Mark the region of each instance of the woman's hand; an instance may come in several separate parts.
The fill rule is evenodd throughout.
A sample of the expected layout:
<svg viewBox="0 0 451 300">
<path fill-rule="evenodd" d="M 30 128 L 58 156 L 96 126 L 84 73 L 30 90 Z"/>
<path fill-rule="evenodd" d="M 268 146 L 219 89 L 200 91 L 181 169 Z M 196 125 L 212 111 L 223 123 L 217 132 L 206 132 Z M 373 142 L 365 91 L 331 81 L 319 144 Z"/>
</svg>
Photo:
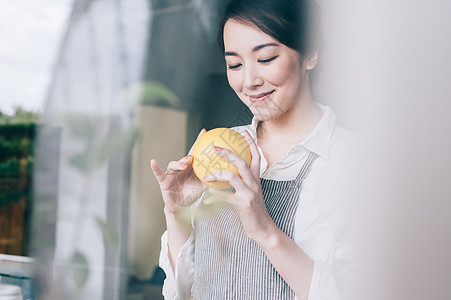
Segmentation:
<svg viewBox="0 0 451 300">
<path fill-rule="evenodd" d="M 156 178 L 159 183 L 165 205 L 165 212 L 173 214 L 177 213 L 181 208 L 190 206 L 194 201 L 200 197 L 202 193 L 208 186 L 199 180 L 195 174 L 192 167 L 193 160 L 193 156 L 191 155 L 194 145 L 197 141 L 206 131 L 204 127 L 200 132 L 195 142 L 186 156 L 177 161 L 172 161 L 168 164 L 166 172 L 163 173 L 155 159 L 151 159 L 150 162 L 151 167 Z"/>
<path fill-rule="evenodd" d="M 210 187 L 209 190 L 212 196 L 204 200 L 204 203 L 209 204 L 219 200 L 218 199 L 226 201 L 234 206 L 241 220 L 241 222 L 248 237 L 258 243 L 264 242 L 277 227 L 267 211 L 263 198 L 260 181 L 260 162 L 261 158 L 256 145 L 250 134 L 246 130 L 245 138 L 249 145 L 252 157 L 250 168 L 246 162 L 230 150 L 218 147 L 215 147 L 217 154 L 223 157 L 236 166 L 241 177 L 231 172 L 215 172 L 205 176 L 204 180 L 209 181 L 225 181 L 235 188 L 236 192 L 234 193 L 228 191 L 218 190 Z"/>
</svg>

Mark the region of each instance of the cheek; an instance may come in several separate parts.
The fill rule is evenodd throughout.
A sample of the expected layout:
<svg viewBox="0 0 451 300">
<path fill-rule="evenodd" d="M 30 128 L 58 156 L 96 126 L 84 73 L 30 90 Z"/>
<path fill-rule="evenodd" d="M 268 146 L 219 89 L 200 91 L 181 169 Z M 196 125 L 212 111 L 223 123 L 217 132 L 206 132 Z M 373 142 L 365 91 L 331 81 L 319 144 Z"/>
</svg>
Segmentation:
<svg viewBox="0 0 451 300">
<path fill-rule="evenodd" d="M 293 72 L 292 68 L 289 64 L 282 62 L 276 65 L 272 65 L 271 68 L 265 70 L 267 80 L 272 84 L 276 86 L 282 86 L 294 75 Z"/>
<path fill-rule="evenodd" d="M 242 88 L 242 78 L 241 73 L 243 72 L 237 71 L 232 71 L 228 70 L 227 72 L 227 76 L 228 82 L 232 89 L 237 93 L 241 92 Z"/>
<path fill-rule="evenodd" d="M 275 65 L 268 73 L 268 80 L 272 84 L 276 86 L 283 87 L 286 89 L 296 89 L 300 85 L 302 80 L 301 75 L 298 64 L 288 61 L 282 62 L 278 65 Z"/>
</svg>

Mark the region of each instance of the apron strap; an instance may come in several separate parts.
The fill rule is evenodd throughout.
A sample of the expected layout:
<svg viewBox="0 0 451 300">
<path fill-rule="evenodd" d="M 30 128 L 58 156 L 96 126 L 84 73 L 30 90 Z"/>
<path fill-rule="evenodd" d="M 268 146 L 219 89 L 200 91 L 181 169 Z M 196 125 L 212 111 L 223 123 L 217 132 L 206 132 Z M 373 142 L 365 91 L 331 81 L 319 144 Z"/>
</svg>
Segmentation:
<svg viewBox="0 0 451 300">
<path fill-rule="evenodd" d="M 300 188 L 303 181 L 306 177 L 310 170 L 313 163 L 316 159 L 319 156 L 315 153 L 314 152 L 310 152 L 308 156 L 306 161 L 298 174 L 295 180 L 295 186 L 299 188 Z"/>
</svg>

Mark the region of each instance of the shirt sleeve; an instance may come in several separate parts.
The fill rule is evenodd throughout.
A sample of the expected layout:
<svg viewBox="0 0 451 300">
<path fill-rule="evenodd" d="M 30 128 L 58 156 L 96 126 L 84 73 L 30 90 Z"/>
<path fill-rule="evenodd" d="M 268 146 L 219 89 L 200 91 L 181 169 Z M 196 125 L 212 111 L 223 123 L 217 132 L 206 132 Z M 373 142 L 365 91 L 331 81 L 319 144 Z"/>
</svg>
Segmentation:
<svg viewBox="0 0 451 300">
<path fill-rule="evenodd" d="M 331 253 L 332 257 L 332 264 L 314 261 L 314 269 L 310 289 L 308 300 L 336 300 L 349 299 L 352 293 L 352 285 L 355 281 L 356 271 L 355 273 L 354 262 L 351 258 L 352 254 L 350 245 L 340 240 L 335 246 Z"/>
<path fill-rule="evenodd" d="M 304 201 L 308 201 L 312 208 L 312 215 L 302 215 L 303 219 L 311 217 L 310 222 L 302 228 L 315 228 L 306 236 L 310 243 L 315 245 L 314 250 L 310 247 L 310 253 L 314 263 L 313 273 L 309 293 L 308 300 L 335 300 L 354 299 L 355 286 L 358 272 L 358 249 L 357 241 L 359 226 L 355 217 L 353 190 L 353 183 L 350 179 L 348 174 L 353 158 L 346 152 L 339 157 L 335 157 L 333 163 L 329 163 L 328 167 L 317 173 L 313 183 L 309 187 L 308 194 Z"/>
<path fill-rule="evenodd" d="M 166 275 L 163 286 L 163 295 L 167 300 L 180 299 L 189 299 L 193 282 L 194 268 L 194 231 L 192 230 L 188 239 L 182 248 L 177 258 L 175 270 L 175 275 L 171 266 L 168 255 L 167 231 L 165 231 L 161 238 L 161 249 L 159 263 L 160 266 L 164 271 Z"/>
<path fill-rule="evenodd" d="M 342 299 L 338 290 L 332 270 L 328 269 L 325 265 L 317 261 L 314 261 L 314 269 L 310 288 L 308 300 L 315 300 L 326 299 L 335 300 Z"/>
<path fill-rule="evenodd" d="M 310 286 L 308 300 L 338 300 L 351 299 L 356 278 L 357 271 L 356 262 L 356 255 L 355 232 L 352 228 L 348 218 L 345 222 L 345 214 L 341 214 L 340 222 L 332 222 L 329 227 L 329 231 L 322 250 L 322 254 L 318 256 L 318 259 L 314 259 L 314 268 Z"/>
<path fill-rule="evenodd" d="M 191 289 L 193 284 L 194 272 L 195 234 L 195 228 L 194 217 L 196 208 L 205 197 L 208 195 L 207 189 L 196 201 L 190 208 L 191 214 L 191 222 L 192 228 L 190 236 L 182 248 L 177 258 L 175 269 L 175 275 L 172 269 L 169 258 L 167 231 L 164 232 L 161 238 L 161 248 L 159 260 L 159 264 L 165 273 L 167 278 L 164 281 L 162 294 L 167 300 L 190 299 Z"/>
</svg>

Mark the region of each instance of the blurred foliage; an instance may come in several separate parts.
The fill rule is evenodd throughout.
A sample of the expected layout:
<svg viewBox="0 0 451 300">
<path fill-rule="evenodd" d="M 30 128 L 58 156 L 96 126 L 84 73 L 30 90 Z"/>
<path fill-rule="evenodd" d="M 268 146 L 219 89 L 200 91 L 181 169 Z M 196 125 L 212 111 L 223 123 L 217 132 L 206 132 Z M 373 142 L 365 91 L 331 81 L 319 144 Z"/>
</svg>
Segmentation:
<svg viewBox="0 0 451 300">
<path fill-rule="evenodd" d="M 35 129 L 36 125 L 33 123 L 0 123 L 0 136 L 4 137 L 5 138 L 12 138 L 20 136 L 22 137 L 25 136 L 29 138 L 34 138 L 35 134 Z"/>
<path fill-rule="evenodd" d="M 36 113 L 24 109 L 20 107 L 16 107 L 15 110 L 14 114 L 12 115 L 7 114 L 0 111 L 0 124 L 35 124 L 36 122 Z"/>
<path fill-rule="evenodd" d="M 1 253 L 16 255 L 26 255 L 28 250 L 29 242 L 27 238 L 28 226 L 26 221 L 28 208 L 31 204 L 32 186 L 32 179 L 34 144 L 36 125 L 36 114 L 16 106 L 14 114 L 7 114 L 0 111 L 0 207 L 1 211 L 0 218 L 4 219 L 6 226 L 0 226 L 0 239 L 12 241 L 1 247 Z M 17 232 L 22 232 L 18 238 Z"/>
<path fill-rule="evenodd" d="M 124 89 L 120 96 L 121 100 L 120 101 L 122 107 L 127 107 L 127 109 L 133 109 L 137 105 L 150 105 L 166 107 L 176 107 L 180 106 L 181 102 L 178 96 L 168 87 L 164 84 L 160 82 L 149 80 L 145 81 L 141 81 L 132 83 L 128 87 Z"/>
<path fill-rule="evenodd" d="M 0 163 L 9 160 L 13 160 L 18 157 L 27 157 L 32 155 L 32 141 L 29 136 L 27 137 L 13 136 L 10 138 L 4 136 L 3 133 L 4 133 L 3 129 L 10 126 L 8 125 L 0 125 Z M 1 170 L 0 174 L 2 174 Z"/>
<path fill-rule="evenodd" d="M 139 130 L 134 127 L 116 130 L 111 130 L 106 136 L 102 134 L 103 121 L 96 119 L 95 117 L 83 114 L 67 114 L 65 118 L 69 133 L 83 142 L 83 149 L 71 157 L 69 162 L 76 169 L 87 174 L 91 172 L 95 168 L 127 149 L 131 149 L 135 141 L 140 135 Z"/>
<path fill-rule="evenodd" d="M 33 166 L 33 152 L 36 124 L 36 114 L 16 106 L 15 113 L 11 115 L 0 112 L 0 206 L 14 203 L 28 196 L 31 192 L 31 174 Z"/>
<path fill-rule="evenodd" d="M 95 220 L 98 226 L 101 231 L 104 241 L 104 244 L 111 247 L 116 248 L 118 247 L 119 239 L 118 233 L 117 232 L 112 225 L 104 221 L 100 218 L 96 217 Z"/>
<path fill-rule="evenodd" d="M 69 157 L 69 161 L 70 166 L 82 173 L 86 181 L 90 181 L 91 175 L 96 169 L 110 160 L 119 157 L 123 154 L 128 155 L 132 148 L 136 139 L 140 137 L 140 131 L 134 127 L 121 126 L 120 120 L 110 117 L 103 117 L 96 115 L 77 113 L 69 113 L 62 118 L 68 133 L 73 140 L 77 140 L 80 144 L 80 149 Z M 90 266 L 86 258 L 83 254 L 78 251 L 76 246 L 71 261 L 71 269 L 72 277 L 78 287 L 82 288 L 89 276 Z M 117 249 L 119 244 L 119 235 L 114 225 L 109 223 L 98 217 L 93 217 L 96 224 L 102 235 L 105 248 Z M 84 210 L 80 210 L 75 226 L 81 228 L 81 223 L 91 216 L 85 214 Z M 89 198 L 85 191 L 81 190 L 80 200 L 81 205 L 85 205 L 86 201 L 81 200 Z"/>
<path fill-rule="evenodd" d="M 85 283 L 89 276 L 89 269 L 88 262 L 85 255 L 80 252 L 81 251 L 76 251 L 72 256 L 70 263 L 70 269 L 73 277 L 78 288 L 81 288 Z"/>
<path fill-rule="evenodd" d="M 13 158 L 0 163 L 0 173 L 2 177 L 19 177 L 21 173 L 20 166 L 20 162 L 17 158 Z"/>
<path fill-rule="evenodd" d="M 94 138 L 97 133 L 99 127 L 94 117 L 84 114 L 76 113 L 72 113 L 65 116 L 65 121 L 67 125 L 69 132 L 74 136 L 86 140 L 90 140 Z"/>
<path fill-rule="evenodd" d="M 168 105 L 174 107 L 178 105 L 180 101 L 176 94 L 173 92 L 166 86 L 162 83 L 154 81 L 146 81 L 141 83 L 140 87 L 141 91 L 140 100 L 141 98 L 141 104 L 146 105 L 150 105 L 163 104 Z"/>
<path fill-rule="evenodd" d="M 64 127 L 73 140 L 77 140 L 80 149 L 69 157 L 69 164 L 76 170 L 82 173 L 86 181 L 90 181 L 90 176 L 98 167 L 112 159 L 119 157 L 123 154 L 128 155 L 137 139 L 140 138 L 140 131 L 134 127 L 121 126 L 120 118 L 92 114 L 70 113 L 63 116 Z M 176 106 L 180 104 L 180 100 L 170 89 L 160 82 L 150 81 L 145 81 L 134 84 L 127 88 L 121 96 L 123 102 L 129 105 L 137 103 L 137 99 L 141 105 L 153 105 Z M 71 268 L 72 278 L 80 289 L 89 277 L 90 267 L 85 255 L 78 250 L 76 245 L 71 260 Z M 102 218 L 94 217 L 95 222 L 102 235 L 105 247 L 117 249 L 119 244 L 119 234 L 114 224 L 109 223 Z M 91 217 L 87 215 L 81 210 L 77 219 L 75 226 L 80 228 L 82 222 Z M 80 202 L 84 205 L 82 200 L 87 198 L 86 191 L 81 190 Z"/>
</svg>

